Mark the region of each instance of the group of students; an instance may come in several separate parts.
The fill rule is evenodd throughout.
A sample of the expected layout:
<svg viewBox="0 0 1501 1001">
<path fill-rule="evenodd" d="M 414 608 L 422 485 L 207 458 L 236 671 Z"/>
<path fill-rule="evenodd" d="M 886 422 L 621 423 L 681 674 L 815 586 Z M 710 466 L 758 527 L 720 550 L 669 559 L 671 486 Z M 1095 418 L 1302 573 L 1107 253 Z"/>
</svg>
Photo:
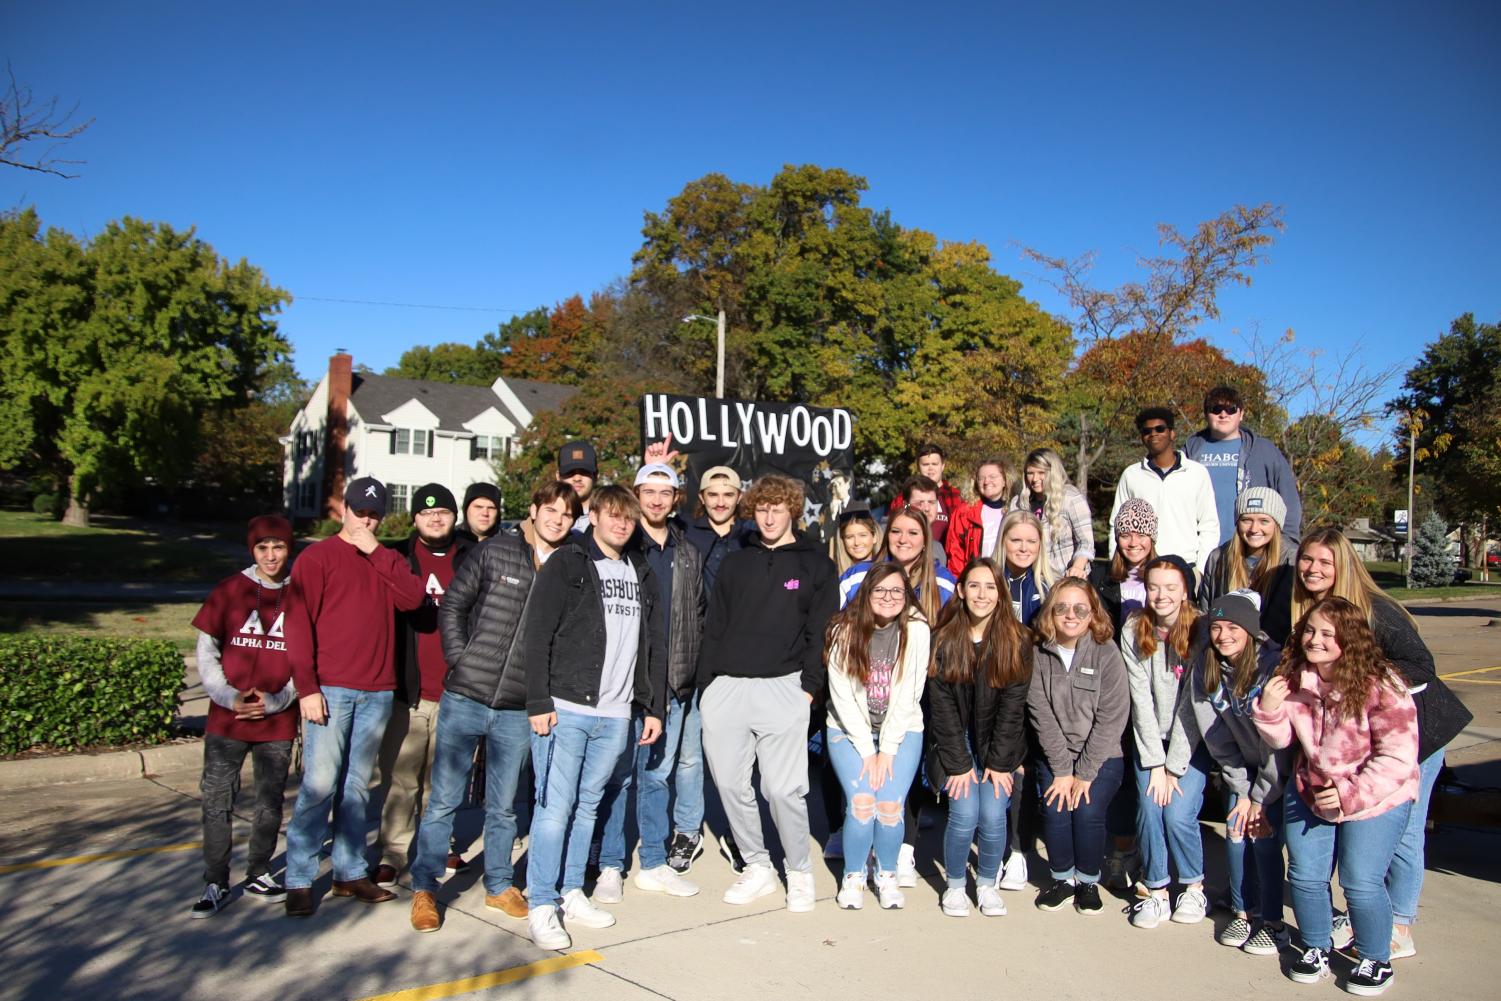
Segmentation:
<svg viewBox="0 0 1501 1001">
<path fill-rule="evenodd" d="M 1274 955 L 1292 941 L 1283 921 L 1284 854 L 1302 948 L 1288 975 L 1303 983 L 1329 976 L 1329 950 L 1353 944 L 1359 961 L 1342 983 L 1353 994 L 1378 995 L 1393 981 L 1392 959 L 1410 955 L 1423 869 L 1423 820 L 1445 747 L 1470 717 L 1440 680 L 1408 614 L 1375 587 L 1348 541 L 1334 528 L 1297 537 L 1295 486 L 1247 430 L 1236 455 L 1210 434 L 1235 492 L 1227 537 L 1205 550 L 1200 542 L 1220 532 L 1217 497 L 1186 496 L 1217 479 L 1173 447 L 1170 412 L 1140 414 L 1147 480 L 1116 498 L 1109 561 L 1096 566 L 1088 505 L 1051 449 L 1028 454 L 1019 479 L 1001 457 L 979 463 L 969 504 L 943 478 L 943 452 L 927 444 L 882 526 L 868 510 L 844 512 L 830 554 L 797 529 L 804 486 L 773 474 L 744 485 L 728 466 L 701 475 L 697 517 L 680 521 L 681 483 L 666 442 L 650 448 L 631 488 L 598 485 L 592 447 L 566 444 L 555 481 L 538 490 L 520 534 L 464 535 L 451 494 L 436 485 L 416 491 L 417 530 L 400 553 L 373 540 L 385 489 L 364 477 L 346 491 L 343 531 L 306 549 L 287 578 L 291 528 L 275 517 L 254 520 L 248 538 L 256 564 L 219 587 L 198 617 L 200 668 L 211 698 L 204 778 L 206 889 L 193 914 L 208 917 L 228 902 L 229 816 L 244 756 L 255 757 L 257 802 L 245 893 L 285 901 L 288 915 L 311 915 L 318 853 L 334 805 L 333 893 L 378 904 L 409 862 L 416 931 L 440 929 L 439 880 L 464 863 L 451 842 L 453 822 L 482 747 L 486 905 L 521 920 L 541 948 L 569 948 L 572 929 L 612 926 L 630 857 L 625 811 L 635 805 L 637 889 L 681 897 L 700 892 L 685 876 L 704 849 L 704 767 L 714 780 L 727 825 L 720 842 L 739 874 L 722 899 L 740 905 L 780 891 L 794 913 L 816 906 L 807 797 L 810 775 L 821 775 L 831 834 L 824 855 L 844 860 L 837 905 L 901 908 L 916 880 L 921 812 L 944 802 L 942 913 L 1005 915 L 1004 891 L 1027 887 L 1027 840 L 1039 827 L 1047 864 L 1035 906 L 1101 914 L 1101 880 L 1140 887 L 1128 920 L 1138 928 L 1202 921 L 1209 910 L 1198 817 L 1213 774 L 1226 792 L 1229 923 L 1217 940 L 1255 955 Z M 305 774 L 288 834 L 285 888 L 269 874 L 297 703 L 303 722 Z M 366 863 L 365 810 L 376 759 L 386 791 L 375 872 Z M 512 862 L 519 804 L 531 809 L 524 897 Z M 1233 391 L 1217 386 L 1204 405 L 1210 429 L 1241 412 Z M 784 859 L 784 891 L 762 831 L 758 793 L 770 809 Z M 1349 915 L 1331 909 L 1330 876 L 1337 863 Z"/>
</svg>

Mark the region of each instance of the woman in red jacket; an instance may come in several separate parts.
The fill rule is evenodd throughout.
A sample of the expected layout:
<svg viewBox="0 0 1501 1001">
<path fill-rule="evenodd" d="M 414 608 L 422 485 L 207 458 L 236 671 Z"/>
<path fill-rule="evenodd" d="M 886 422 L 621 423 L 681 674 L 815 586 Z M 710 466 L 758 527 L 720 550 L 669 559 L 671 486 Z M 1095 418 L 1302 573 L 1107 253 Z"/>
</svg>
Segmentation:
<svg viewBox="0 0 1501 1001">
<path fill-rule="evenodd" d="M 957 577 L 973 559 L 982 556 L 994 558 L 1000 537 L 999 530 L 1008 505 L 1016 490 L 1016 477 L 1008 462 L 999 456 L 981 460 L 975 471 L 974 489 L 978 499 L 961 507 L 951 515 L 945 545 L 950 571 Z"/>
</svg>

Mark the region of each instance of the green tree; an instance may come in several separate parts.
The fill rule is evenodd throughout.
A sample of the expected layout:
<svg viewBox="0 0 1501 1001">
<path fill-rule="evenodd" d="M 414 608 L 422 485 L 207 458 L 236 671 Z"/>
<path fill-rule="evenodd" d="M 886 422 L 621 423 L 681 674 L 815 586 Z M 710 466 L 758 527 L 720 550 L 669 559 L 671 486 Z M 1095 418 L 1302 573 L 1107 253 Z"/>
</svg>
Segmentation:
<svg viewBox="0 0 1501 1001">
<path fill-rule="evenodd" d="M 402 354 L 396 366 L 387 368 L 382 374 L 393 377 L 475 385 L 490 385 L 501 372 L 503 360 L 500 356 L 486 350 L 482 346 L 445 342 L 430 346 L 420 345 L 412 347 Z"/>
<path fill-rule="evenodd" d="M 1442 518 L 1436 512 L 1429 512 L 1420 525 L 1414 538 L 1411 571 L 1412 586 L 1420 588 L 1445 586 L 1451 584 L 1454 578 L 1454 563 L 1449 551 L 1448 529 Z"/>
<path fill-rule="evenodd" d="M 103 488 L 149 480 L 170 487 L 180 482 L 193 465 L 202 413 L 248 402 L 268 367 L 286 359 L 291 350 L 271 318 L 289 298 L 246 261 L 230 264 L 191 231 L 129 218 L 110 223 L 88 244 L 54 228 L 43 235 L 34 209 L 0 217 L 0 414 L 10 432 L 0 447 L 0 467 L 9 468 L 32 464 L 53 474 L 69 491 L 67 522 L 86 525 L 90 505 Z"/>
<path fill-rule="evenodd" d="M 1450 517 L 1462 521 L 1470 563 L 1481 561 L 1485 526 L 1501 513 L 1501 422 L 1496 417 L 1501 399 L 1501 323 L 1478 323 L 1470 312 L 1453 320 L 1449 331 L 1427 346 L 1420 360 L 1406 372 L 1402 393 L 1388 404 L 1388 410 L 1400 418 L 1396 438 L 1398 466 L 1406 468 L 1410 427 L 1416 429 L 1416 469 L 1432 477 L 1437 503 Z"/>
</svg>

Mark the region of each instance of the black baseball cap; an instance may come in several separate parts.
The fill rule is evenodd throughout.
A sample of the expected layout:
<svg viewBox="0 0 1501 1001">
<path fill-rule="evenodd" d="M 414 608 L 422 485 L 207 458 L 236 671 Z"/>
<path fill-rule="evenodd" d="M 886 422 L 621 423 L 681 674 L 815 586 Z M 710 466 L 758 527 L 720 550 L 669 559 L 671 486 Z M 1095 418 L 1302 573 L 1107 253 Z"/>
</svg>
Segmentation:
<svg viewBox="0 0 1501 1001">
<path fill-rule="evenodd" d="M 559 479 L 576 472 L 584 472 L 592 476 L 597 475 L 597 457 L 592 445 L 585 441 L 574 441 L 566 444 L 560 449 L 557 466 Z"/>
<path fill-rule="evenodd" d="M 367 476 L 357 478 L 350 482 L 345 491 L 344 500 L 345 507 L 355 510 L 369 510 L 377 512 L 379 516 L 384 517 L 387 511 L 387 490 L 384 484 L 372 477 Z"/>
</svg>

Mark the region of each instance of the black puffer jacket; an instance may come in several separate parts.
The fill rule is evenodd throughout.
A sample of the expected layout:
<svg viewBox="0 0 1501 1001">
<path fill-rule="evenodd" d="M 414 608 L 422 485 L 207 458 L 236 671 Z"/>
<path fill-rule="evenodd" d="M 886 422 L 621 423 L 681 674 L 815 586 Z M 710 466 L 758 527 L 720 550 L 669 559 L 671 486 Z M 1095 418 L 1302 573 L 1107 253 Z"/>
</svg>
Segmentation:
<svg viewBox="0 0 1501 1001">
<path fill-rule="evenodd" d="M 686 539 L 684 529 L 671 523 L 668 528 L 674 539 L 669 625 L 667 639 L 667 688 L 681 701 L 690 696 L 696 685 L 699 652 L 702 640 L 707 601 L 704 579 L 704 557 L 700 550 Z"/>
<path fill-rule="evenodd" d="M 1419 761 L 1424 760 L 1446 745 L 1473 721 L 1473 715 L 1437 675 L 1432 655 L 1407 616 L 1392 600 L 1377 596 L 1372 603 L 1372 629 L 1379 646 L 1407 681 L 1417 709 L 1419 736 Z"/>
<path fill-rule="evenodd" d="M 420 674 L 417 650 L 418 634 L 435 632 L 440 629 L 441 608 L 429 595 L 421 607 L 411 612 L 396 612 L 397 641 L 395 651 L 396 687 L 394 694 L 395 700 L 409 707 L 417 705 L 420 700 Z M 462 569 L 470 551 L 476 544 L 468 534 L 456 532 L 450 544 L 455 578 Z M 419 543 L 415 529 L 407 538 L 390 546 L 405 558 L 413 573 L 421 579 L 422 575 L 415 548 Z M 452 662 L 444 645 L 445 661 L 451 666 Z M 446 593 L 442 601 L 448 601 Z"/>
<path fill-rule="evenodd" d="M 581 542 L 567 541 L 554 552 L 538 574 L 519 646 L 526 668 L 528 715 L 539 715 L 555 711 L 553 696 L 584 705 L 597 704 L 606 650 L 606 622 L 601 580 L 588 547 L 595 546 L 591 537 L 586 535 Z M 659 720 L 666 720 L 666 642 L 657 629 L 655 610 L 658 588 L 649 565 L 638 551 L 622 553 L 636 572 L 640 587 L 641 612 L 633 700 L 635 708 Z"/>
<path fill-rule="evenodd" d="M 445 690 L 482 703 L 492 709 L 526 709 L 526 680 L 518 639 L 535 576 L 531 551 L 519 538 L 502 533 L 479 545 L 471 551 L 454 579 L 439 612 L 445 658 L 449 666 Z"/>
<path fill-rule="evenodd" d="M 951 684 L 934 675 L 928 678 L 926 729 L 929 745 L 926 766 L 929 782 L 936 790 L 949 776 L 963 774 L 973 768 L 977 758 L 980 768 L 1009 773 L 1023 764 L 1028 751 L 1025 727 L 1027 698 L 1030 677 L 998 689 L 982 680 L 978 683 Z M 935 655 L 941 672 L 945 652 L 940 648 Z M 1025 661 L 1030 666 L 1032 658 L 1029 650 Z"/>
</svg>

